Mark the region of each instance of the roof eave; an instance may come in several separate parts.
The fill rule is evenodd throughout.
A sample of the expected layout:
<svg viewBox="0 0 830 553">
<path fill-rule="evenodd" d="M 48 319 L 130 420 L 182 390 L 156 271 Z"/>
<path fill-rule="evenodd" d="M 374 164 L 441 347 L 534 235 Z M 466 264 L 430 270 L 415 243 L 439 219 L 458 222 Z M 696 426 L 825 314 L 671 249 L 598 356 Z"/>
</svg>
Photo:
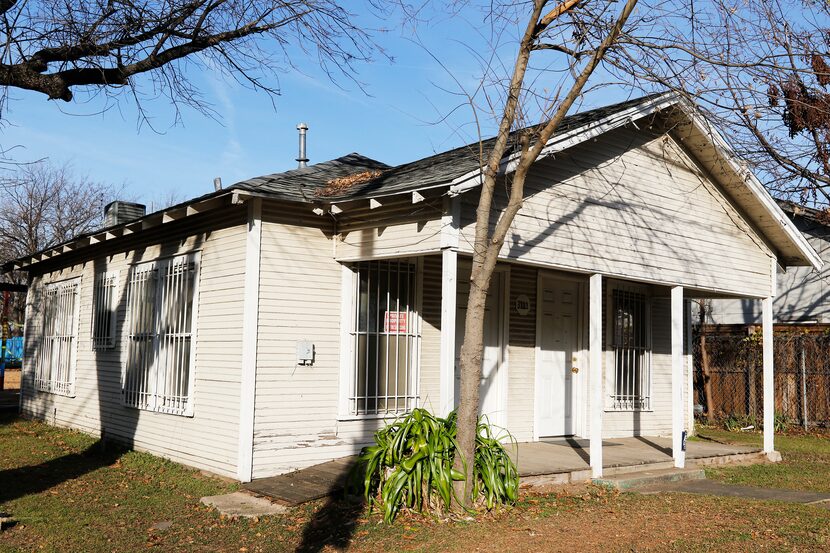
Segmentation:
<svg viewBox="0 0 830 553">
<path fill-rule="evenodd" d="M 94 231 L 9 262 L 2 266 L 3 273 L 28 269 L 37 264 L 94 245 L 137 233 L 166 224 L 223 207 L 227 204 L 227 198 L 230 197 L 230 205 L 242 204 L 250 198 L 264 196 L 255 192 L 236 190 L 230 188 L 211 194 L 146 215 L 136 220 Z"/>
</svg>

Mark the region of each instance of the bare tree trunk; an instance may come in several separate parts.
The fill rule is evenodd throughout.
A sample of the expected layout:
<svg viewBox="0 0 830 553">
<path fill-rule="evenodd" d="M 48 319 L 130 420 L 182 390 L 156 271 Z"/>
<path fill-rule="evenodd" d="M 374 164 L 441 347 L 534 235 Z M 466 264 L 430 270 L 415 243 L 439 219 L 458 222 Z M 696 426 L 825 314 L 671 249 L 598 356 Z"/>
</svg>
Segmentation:
<svg viewBox="0 0 830 553">
<path fill-rule="evenodd" d="M 704 399 L 706 406 L 706 416 L 707 422 L 711 424 L 714 421 L 715 415 L 713 411 L 714 401 L 712 390 L 712 377 L 710 369 L 709 360 L 705 334 L 701 331 L 700 339 L 701 357 L 701 365 L 704 388 Z"/>
<path fill-rule="evenodd" d="M 482 368 L 485 309 L 487 294 L 505 237 L 523 203 L 525 179 L 533 163 L 579 96 L 592 73 L 619 36 L 626 21 L 636 5 L 638 0 L 628 0 L 608 34 L 576 77 L 569 91 L 544 125 L 530 133 L 526 132 L 519 135 L 520 152 L 518 162 L 510 184 L 508 203 L 491 233 L 490 225 L 491 210 L 500 166 L 508 147 L 511 129 L 516 121 L 522 95 L 524 80 L 531 54 L 536 49 L 545 48 L 537 42 L 539 37 L 552 22 L 578 5 L 580 0 L 566 0 L 542 16 L 547 0 L 535 0 L 532 13 L 520 44 L 495 144 L 482 168 L 483 178 L 477 210 L 473 260 L 464 336 L 461 351 L 460 367 L 461 379 L 457 426 L 458 454 L 455 460 L 455 469 L 465 472 L 465 481 L 457 483 L 455 488 L 457 500 L 467 507 L 473 504 L 474 463 Z"/>
</svg>

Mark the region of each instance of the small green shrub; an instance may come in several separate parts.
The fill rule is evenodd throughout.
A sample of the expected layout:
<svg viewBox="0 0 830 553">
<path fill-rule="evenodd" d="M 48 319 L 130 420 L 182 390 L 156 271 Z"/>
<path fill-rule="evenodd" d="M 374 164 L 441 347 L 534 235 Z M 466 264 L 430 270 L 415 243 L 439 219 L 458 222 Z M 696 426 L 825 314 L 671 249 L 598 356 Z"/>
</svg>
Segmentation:
<svg viewBox="0 0 830 553">
<path fill-rule="evenodd" d="M 733 415 L 723 418 L 722 423 L 725 429 L 734 432 L 740 431 L 745 428 L 752 426 L 752 431 L 761 431 L 763 427 L 763 421 L 758 421 L 755 416 L 749 415 Z M 783 413 L 777 411 L 774 416 L 774 432 L 779 433 L 786 432 L 793 422 Z"/>
<path fill-rule="evenodd" d="M 776 412 L 774 416 L 774 433 L 782 433 L 787 431 L 791 425 L 792 422 L 786 414 L 780 412 Z"/>
<path fill-rule="evenodd" d="M 355 472 L 362 480 L 359 484 L 369 505 L 382 504 L 384 520 L 391 524 L 403 506 L 418 511 L 448 509 L 453 499 L 453 481 L 464 480 L 464 475 L 452 468 L 457 448 L 456 435 L 456 413 L 452 413 L 446 418 L 437 417 L 423 409 L 416 409 L 375 433 L 375 444 L 362 449 Z M 500 503 L 514 503 L 518 497 L 519 477 L 515 463 L 510 459 L 504 445 L 484 418 L 478 422 L 476 452 L 474 462 L 474 481 L 473 498 L 489 509 Z M 505 437 L 515 444 L 513 437 L 506 433 Z"/>
<path fill-rule="evenodd" d="M 753 426 L 752 430 L 755 431 L 760 430 L 760 426 L 758 425 L 755 417 L 750 415 L 735 415 L 733 414 L 723 419 L 723 425 L 725 429 L 734 432 L 740 431 L 748 427 Z"/>
</svg>

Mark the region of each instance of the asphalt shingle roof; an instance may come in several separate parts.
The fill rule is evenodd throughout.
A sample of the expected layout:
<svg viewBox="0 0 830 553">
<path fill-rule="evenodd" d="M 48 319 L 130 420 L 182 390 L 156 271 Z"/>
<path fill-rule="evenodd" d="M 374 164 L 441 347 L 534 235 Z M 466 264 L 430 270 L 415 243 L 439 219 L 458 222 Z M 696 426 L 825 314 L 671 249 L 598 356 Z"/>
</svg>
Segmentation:
<svg viewBox="0 0 830 553">
<path fill-rule="evenodd" d="M 445 184 L 480 167 L 480 151 L 486 156 L 495 143 L 495 137 L 393 167 L 356 153 L 352 153 L 336 159 L 312 165 L 306 168 L 252 178 L 234 184 L 229 188 L 260 193 L 279 199 L 310 203 L 321 200 L 334 201 L 374 197 L 417 190 Z M 565 118 L 558 129 L 559 133 L 579 128 L 657 97 L 659 93 L 571 115 Z M 318 191 L 332 180 L 369 171 L 380 171 L 380 175 L 360 183 L 338 194 L 327 194 L 323 198 Z M 518 132 L 513 132 L 508 153 L 517 145 Z"/>
</svg>

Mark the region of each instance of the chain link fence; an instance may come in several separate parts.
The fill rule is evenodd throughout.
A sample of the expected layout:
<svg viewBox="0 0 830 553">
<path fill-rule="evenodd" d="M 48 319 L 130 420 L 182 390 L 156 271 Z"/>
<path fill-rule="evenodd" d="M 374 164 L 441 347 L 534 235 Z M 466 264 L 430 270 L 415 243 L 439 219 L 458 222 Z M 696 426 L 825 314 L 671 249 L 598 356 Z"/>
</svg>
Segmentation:
<svg viewBox="0 0 830 553">
<path fill-rule="evenodd" d="M 763 389 L 762 340 L 760 327 L 721 325 L 704 325 L 694 329 L 693 341 L 695 413 L 698 417 L 709 423 L 721 423 L 732 429 L 763 426 Z M 830 326 L 800 325 L 774 328 L 774 344 L 775 419 L 777 430 L 796 425 L 807 429 L 811 427 L 830 428 Z"/>
</svg>

